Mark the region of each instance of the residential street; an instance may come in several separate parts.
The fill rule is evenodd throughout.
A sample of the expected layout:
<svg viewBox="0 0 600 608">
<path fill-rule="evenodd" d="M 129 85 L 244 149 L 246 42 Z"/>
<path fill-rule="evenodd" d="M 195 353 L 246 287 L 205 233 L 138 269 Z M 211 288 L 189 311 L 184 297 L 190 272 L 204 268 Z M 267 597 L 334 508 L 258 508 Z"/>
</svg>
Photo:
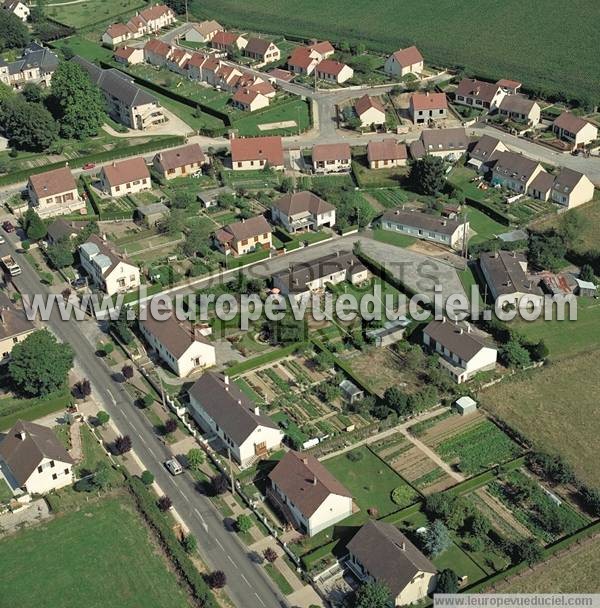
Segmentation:
<svg viewBox="0 0 600 608">
<path fill-rule="evenodd" d="M 259 567 L 250 561 L 247 555 L 247 549 L 233 532 L 227 530 L 223 522 L 223 518 L 208 498 L 196 491 L 191 477 L 186 474 L 176 477 L 171 476 L 163 465 L 164 460 L 173 456 L 156 436 L 148 419 L 134 404 L 128 393 L 112 378 L 109 370 L 102 360 L 95 355 L 94 349 L 78 327 L 76 321 L 62 322 L 55 311 L 48 325 L 60 340 L 71 345 L 76 354 L 76 362 L 92 383 L 94 397 L 110 415 L 120 432 L 131 436 L 134 450 L 146 468 L 155 475 L 156 481 L 172 500 L 173 505 L 191 531 L 198 539 L 200 555 L 209 568 L 225 571 L 227 578 L 226 591 L 239 608 L 281 608 L 289 605 Z M 48 293 L 46 287 L 41 284 L 37 275 L 22 255 L 14 254 L 23 272 L 12 280 L 24 294 Z M 0 245 L 0 255 L 14 253 L 14 248 L 8 244 Z"/>
</svg>

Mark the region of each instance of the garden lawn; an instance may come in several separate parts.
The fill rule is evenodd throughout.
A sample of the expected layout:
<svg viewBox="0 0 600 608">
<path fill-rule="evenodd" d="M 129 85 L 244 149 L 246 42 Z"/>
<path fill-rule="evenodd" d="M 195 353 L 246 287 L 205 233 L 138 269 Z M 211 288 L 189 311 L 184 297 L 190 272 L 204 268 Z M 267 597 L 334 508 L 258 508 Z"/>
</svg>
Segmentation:
<svg viewBox="0 0 600 608">
<path fill-rule="evenodd" d="M 414 244 L 417 240 L 416 238 L 391 231 L 382 229 L 376 229 L 372 231 L 374 239 L 381 242 L 399 247 L 406 248 Z"/>
<path fill-rule="evenodd" d="M 35 420 L 51 413 L 66 409 L 71 402 L 71 397 L 69 391 L 62 391 L 45 398 L 22 399 L 10 397 L 4 397 L 0 399 L 0 431 L 8 430 L 19 420 Z"/>
<path fill-rule="evenodd" d="M 190 608 L 186 595 L 149 538 L 149 533 L 136 512 L 129 498 L 124 495 L 118 498 L 109 497 L 85 505 L 78 511 L 59 516 L 49 522 L 20 532 L 0 541 L 0 570 L 2 574 L 2 605 L 24 608 L 37 608 L 43 606 L 66 608 L 104 608 L 108 603 L 123 608 L 137 608 L 142 605 L 146 608 Z"/>
<path fill-rule="evenodd" d="M 378 512 L 378 517 L 382 517 L 407 506 L 415 502 L 418 497 L 417 493 L 396 473 L 383 461 L 365 446 L 322 462 L 325 466 L 351 493 L 359 507 L 364 511 L 375 506 Z M 392 491 L 399 487 L 406 487 L 405 500 L 400 504 L 394 503 L 391 498 Z M 348 458 L 348 454 L 360 455 L 358 461 L 352 461 Z"/>
<path fill-rule="evenodd" d="M 6 503 L 13 498 L 13 494 L 9 487 L 4 479 L 0 478 L 0 504 Z"/>
<path fill-rule="evenodd" d="M 498 235 L 508 231 L 508 227 L 496 221 L 481 211 L 472 207 L 468 207 L 467 218 L 470 224 L 470 229 L 478 233 L 469 240 L 470 244 L 474 244 L 492 239 Z"/>
<path fill-rule="evenodd" d="M 72 27 L 78 29 L 104 21 L 122 21 L 133 15 L 136 10 L 146 8 L 146 3 L 141 0 L 84 0 L 83 2 L 77 3 L 64 3 L 54 6 L 50 3 L 45 6 L 45 13 L 50 17 L 64 24 Z M 126 12 L 122 19 L 115 18 L 121 15 Z"/>
<path fill-rule="evenodd" d="M 294 135 L 309 129 L 311 125 L 310 112 L 308 102 L 298 99 L 272 106 L 273 107 L 258 114 L 254 113 L 248 113 L 243 117 L 235 120 L 233 127 L 239 131 L 239 135 L 243 136 L 272 135 Z M 293 121 L 297 124 L 292 127 L 270 129 L 264 130 L 259 129 L 259 125 L 268 125 L 272 123 L 286 122 L 287 121 Z"/>
<path fill-rule="evenodd" d="M 399 186 L 405 181 L 408 171 L 408 167 L 397 167 L 378 169 L 370 169 L 368 166 L 367 155 L 355 158 L 352 166 L 355 178 L 361 188 L 394 188 Z"/>
<path fill-rule="evenodd" d="M 52 46 L 58 49 L 70 49 L 73 53 L 91 61 L 111 61 L 113 53 L 107 48 L 98 43 L 77 35 L 58 40 L 52 43 Z"/>
</svg>

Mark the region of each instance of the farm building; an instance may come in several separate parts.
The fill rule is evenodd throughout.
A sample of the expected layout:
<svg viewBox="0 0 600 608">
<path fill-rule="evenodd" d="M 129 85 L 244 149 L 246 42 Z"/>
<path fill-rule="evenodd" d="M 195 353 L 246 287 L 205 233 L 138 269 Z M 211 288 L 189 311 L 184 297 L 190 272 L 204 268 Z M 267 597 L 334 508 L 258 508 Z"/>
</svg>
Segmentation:
<svg viewBox="0 0 600 608">
<path fill-rule="evenodd" d="M 458 413 L 462 416 L 474 413 L 477 409 L 477 402 L 468 396 L 463 396 L 455 401 L 454 406 Z"/>
</svg>

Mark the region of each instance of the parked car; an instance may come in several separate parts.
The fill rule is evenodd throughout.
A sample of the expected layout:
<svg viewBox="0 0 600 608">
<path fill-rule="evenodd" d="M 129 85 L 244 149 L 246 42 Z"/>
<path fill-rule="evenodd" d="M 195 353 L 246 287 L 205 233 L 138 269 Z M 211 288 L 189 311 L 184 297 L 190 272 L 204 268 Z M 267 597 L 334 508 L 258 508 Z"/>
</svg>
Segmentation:
<svg viewBox="0 0 600 608">
<path fill-rule="evenodd" d="M 9 221 L 4 221 L 2 225 L 3 229 L 8 233 L 11 233 L 15 231 L 15 226 Z"/>
<path fill-rule="evenodd" d="M 173 458 L 173 459 L 166 460 L 164 464 L 168 471 L 174 476 L 178 475 L 183 473 L 183 468 L 177 460 Z"/>
<path fill-rule="evenodd" d="M 82 170 L 88 170 L 92 169 L 96 167 L 96 164 L 91 162 L 84 164 L 82 168 L 84 169 Z"/>
</svg>

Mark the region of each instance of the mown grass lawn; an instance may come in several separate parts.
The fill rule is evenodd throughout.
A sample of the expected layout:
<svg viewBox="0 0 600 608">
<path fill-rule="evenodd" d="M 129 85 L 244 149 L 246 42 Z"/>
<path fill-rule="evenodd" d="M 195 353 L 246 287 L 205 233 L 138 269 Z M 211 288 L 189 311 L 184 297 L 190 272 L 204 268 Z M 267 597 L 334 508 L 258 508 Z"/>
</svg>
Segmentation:
<svg viewBox="0 0 600 608">
<path fill-rule="evenodd" d="M 278 135 L 284 136 L 297 134 L 307 130 L 311 124 L 309 106 L 307 102 L 300 99 L 296 99 L 291 101 L 277 105 L 259 114 L 250 113 L 246 113 L 241 117 L 235 120 L 234 127 L 239 131 L 239 135 L 244 136 L 254 136 L 261 135 L 265 136 Z M 263 129 L 258 128 L 261 125 L 270 125 L 274 123 L 286 122 L 293 121 L 297 124 L 291 127 Z"/>
<path fill-rule="evenodd" d="M 374 229 L 372 232 L 374 239 L 381 242 L 399 247 L 405 248 L 410 246 L 418 240 L 413 237 L 388 230 L 382 229 Z"/>
<path fill-rule="evenodd" d="M 325 466 L 351 493 L 359 507 L 365 511 L 373 506 L 378 512 L 378 517 L 382 517 L 409 505 L 417 499 L 416 492 L 406 492 L 408 497 L 404 504 L 397 504 L 392 501 L 391 496 L 393 489 L 400 487 L 408 487 L 405 481 L 384 462 L 366 447 L 361 447 L 353 451 L 322 462 Z M 356 455 L 361 459 L 353 462 L 347 454 Z"/>
<path fill-rule="evenodd" d="M 91 61 L 110 61 L 113 55 L 111 51 L 97 42 L 88 39 L 77 35 L 58 40 L 52 43 L 54 47 L 60 50 L 66 49 L 70 49 L 73 53 Z"/>
<path fill-rule="evenodd" d="M 467 216 L 471 230 L 475 231 L 477 234 L 470 239 L 469 243 L 474 244 L 492 239 L 501 234 L 510 230 L 508 227 L 496 221 L 481 211 L 472 207 L 468 207 Z"/>
<path fill-rule="evenodd" d="M 108 604 L 125 608 L 165 608 L 190 608 L 184 592 L 149 538 L 149 534 L 127 496 L 121 495 L 86 504 L 78 511 L 58 516 L 49 522 L 20 532 L 0 541 L 0 570 L 2 574 L 2 605 L 35 608 L 42 606 L 66 608 L 105 608 Z"/>
<path fill-rule="evenodd" d="M 141 0 L 85 0 L 84 2 L 78 3 L 65 3 L 62 5 L 53 6 L 50 4 L 45 7 L 45 11 L 48 16 L 74 28 L 82 28 L 101 21 L 104 19 L 109 21 L 115 16 L 130 12 L 133 15 L 136 10 L 146 8 L 146 3 Z"/>
</svg>

